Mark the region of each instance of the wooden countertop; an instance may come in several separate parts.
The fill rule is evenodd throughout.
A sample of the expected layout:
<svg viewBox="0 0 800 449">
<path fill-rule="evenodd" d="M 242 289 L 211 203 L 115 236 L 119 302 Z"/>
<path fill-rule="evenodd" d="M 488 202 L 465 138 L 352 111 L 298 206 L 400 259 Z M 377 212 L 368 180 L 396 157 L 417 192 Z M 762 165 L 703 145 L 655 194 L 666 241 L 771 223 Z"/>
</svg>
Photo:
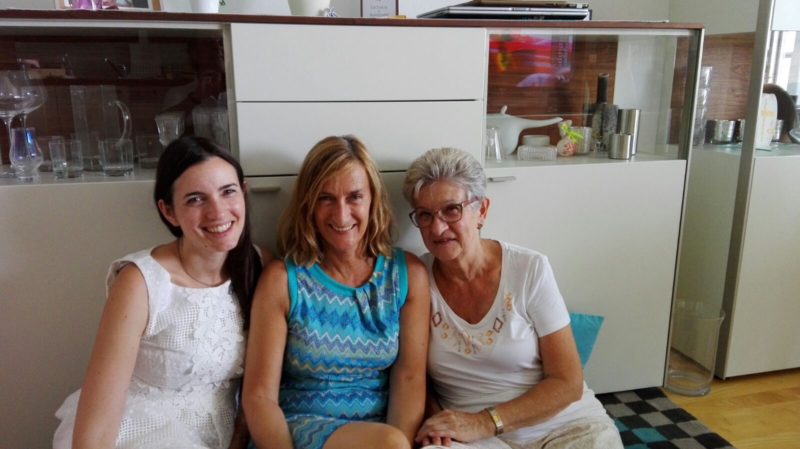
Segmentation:
<svg viewBox="0 0 800 449">
<path fill-rule="evenodd" d="M 699 30 L 703 28 L 703 24 L 654 21 L 642 22 L 620 21 L 548 21 L 433 19 L 387 19 L 305 17 L 258 15 L 181 13 L 150 11 L 145 12 L 109 10 L 104 11 L 40 10 L 6 9 L 0 11 L 0 26 L 34 25 L 41 20 L 44 27 L 72 27 L 94 22 L 95 28 L 105 22 L 130 22 L 171 23 L 220 25 L 230 23 L 316 24 L 321 25 L 397 26 L 458 27 L 509 28 L 574 29 L 599 30 L 606 29 L 661 30 L 684 29 Z"/>
</svg>

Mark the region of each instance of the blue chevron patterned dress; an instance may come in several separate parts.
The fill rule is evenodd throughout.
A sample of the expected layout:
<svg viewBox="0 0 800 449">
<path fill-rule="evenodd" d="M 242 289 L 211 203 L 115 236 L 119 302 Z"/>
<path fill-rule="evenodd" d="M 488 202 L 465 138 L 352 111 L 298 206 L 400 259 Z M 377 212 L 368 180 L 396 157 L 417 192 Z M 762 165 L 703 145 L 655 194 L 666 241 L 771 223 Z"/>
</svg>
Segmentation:
<svg viewBox="0 0 800 449">
<path fill-rule="evenodd" d="M 320 449 L 335 430 L 352 421 L 385 421 L 387 411 L 389 371 L 398 354 L 400 310 L 406 299 L 408 287 L 405 254 L 396 247 L 391 258 L 380 256 L 376 259 L 373 275 L 367 283 L 355 288 L 340 284 L 325 274 L 317 264 L 307 268 L 286 261 L 290 299 L 287 340 L 281 385 L 280 404 L 288 422 L 296 449 Z"/>
</svg>

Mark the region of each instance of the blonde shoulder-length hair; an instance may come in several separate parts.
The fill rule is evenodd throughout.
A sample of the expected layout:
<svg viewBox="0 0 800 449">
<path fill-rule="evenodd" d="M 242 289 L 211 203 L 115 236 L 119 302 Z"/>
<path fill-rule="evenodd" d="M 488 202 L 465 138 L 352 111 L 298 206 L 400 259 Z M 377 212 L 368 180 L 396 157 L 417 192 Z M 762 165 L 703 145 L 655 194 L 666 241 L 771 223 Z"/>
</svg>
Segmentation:
<svg viewBox="0 0 800 449">
<path fill-rule="evenodd" d="M 298 265 L 309 266 L 321 261 L 323 257 L 322 245 L 314 223 L 314 213 L 315 205 L 323 186 L 329 179 L 357 163 L 365 169 L 370 185 L 371 200 L 367 230 L 359 249 L 367 257 L 390 256 L 392 248 L 393 218 L 386 189 L 377 167 L 362 142 L 352 135 L 326 137 L 318 142 L 305 157 L 288 206 L 281 216 L 279 223 L 277 245 L 280 253 Z"/>
</svg>

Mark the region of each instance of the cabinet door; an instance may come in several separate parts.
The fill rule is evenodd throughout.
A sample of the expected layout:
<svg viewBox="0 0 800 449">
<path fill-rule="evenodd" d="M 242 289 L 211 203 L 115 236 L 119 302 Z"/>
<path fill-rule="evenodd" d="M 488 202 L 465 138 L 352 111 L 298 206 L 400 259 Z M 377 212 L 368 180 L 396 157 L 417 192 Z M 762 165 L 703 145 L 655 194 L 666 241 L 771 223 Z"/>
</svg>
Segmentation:
<svg viewBox="0 0 800 449">
<path fill-rule="evenodd" d="M 800 311 L 800 279 L 797 262 L 800 251 L 800 204 L 797 200 L 797 193 L 800 189 L 800 156 L 757 156 L 754 161 L 752 180 L 737 288 L 732 313 L 725 320 L 731 320 L 727 346 L 723 345 L 720 350 L 726 353 L 723 375 L 727 377 L 777 370 L 796 368 L 800 366 L 800 327 L 796 324 Z"/>
<path fill-rule="evenodd" d="M 491 202 L 483 236 L 505 240 L 543 252 L 551 261 L 559 287 L 570 311 L 603 315 L 605 319 L 595 349 L 585 369 L 587 384 L 598 393 L 662 385 L 667 351 L 669 322 L 685 167 L 685 161 L 669 161 L 489 169 L 488 193 Z"/>
<path fill-rule="evenodd" d="M 380 27 L 239 24 L 231 24 L 232 59 L 236 101 L 355 101 L 479 99 L 484 97 L 487 67 L 487 32 L 481 28 Z"/>
<path fill-rule="evenodd" d="M 331 135 L 353 134 L 364 142 L 381 171 L 405 170 L 416 157 L 430 148 L 446 146 L 459 147 L 480 159 L 485 106 L 483 101 L 454 101 L 450 102 L 368 102 L 346 103 L 237 103 L 238 145 L 240 160 L 247 175 L 283 175 L 296 173 L 309 149 L 322 138 Z"/>
</svg>

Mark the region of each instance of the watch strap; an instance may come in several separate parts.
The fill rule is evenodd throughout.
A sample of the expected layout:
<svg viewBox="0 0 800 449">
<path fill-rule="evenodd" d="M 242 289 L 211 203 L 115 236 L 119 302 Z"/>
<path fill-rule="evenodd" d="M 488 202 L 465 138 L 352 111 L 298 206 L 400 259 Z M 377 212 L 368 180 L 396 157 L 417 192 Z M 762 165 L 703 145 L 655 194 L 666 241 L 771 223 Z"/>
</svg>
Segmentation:
<svg viewBox="0 0 800 449">
<path fill-rule="evenodd" d="M 495 426 L 495 435 L 501 435 L 504 431 L 504 425 L 502 420 L 495 407 L 491 406 L 484 409 L 489 415 L 493 422 Z"/>
</svg>

